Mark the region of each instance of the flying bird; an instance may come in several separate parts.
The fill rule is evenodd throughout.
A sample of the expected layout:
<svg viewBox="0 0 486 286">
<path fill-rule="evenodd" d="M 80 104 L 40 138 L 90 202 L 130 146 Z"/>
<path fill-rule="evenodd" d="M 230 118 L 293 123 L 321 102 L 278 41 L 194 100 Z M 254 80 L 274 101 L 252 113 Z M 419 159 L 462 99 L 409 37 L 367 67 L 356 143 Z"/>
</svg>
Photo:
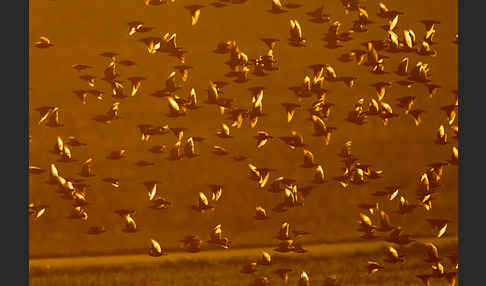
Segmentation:
<svg viewBox="0 0 486 286">
<path fill-rule="evenodd" d="M 48 48 L 54 46 L 49 39 L 45 36 L 41 36 L 39 40 L 40 41 L 35 42 L 34 45 L 35 47 L 40 48 Z"/>
<path fill-rule="evenodd" d="M 154 239 L 151 238 L 150 240 L 150 244 L 149 255 L 153 257 L 157 257 L 165 255 L 167 255 L 167 252 L 160 246 L 159 242 Z"/>
</svg>

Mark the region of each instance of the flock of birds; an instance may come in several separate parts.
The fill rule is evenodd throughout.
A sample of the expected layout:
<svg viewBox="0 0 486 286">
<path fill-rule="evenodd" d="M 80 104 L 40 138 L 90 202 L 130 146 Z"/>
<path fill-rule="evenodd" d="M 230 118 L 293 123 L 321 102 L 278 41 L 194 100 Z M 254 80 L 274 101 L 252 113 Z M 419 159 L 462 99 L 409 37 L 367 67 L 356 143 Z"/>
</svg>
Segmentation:
<svg viewBox="0 0 486 286">
<path fill-rule="evenodd" d="M 371 274 L 387 269 L 386 264 L 405 263 L 405 257 L 398 249 L 416 240 L 400 226 L 393 225 L 387 212 L 380 207 L 380 200 L 399 200 L 397 214 L 405 215 L 421 207 L 430 211 L 434 197 L 441 195 L 437 190 L 446 167 L 458 164 L 458 149 L 453 145 L 449 160 L 428 166 L 418 179 L 417 203 L 411 203 L 401 194 L 399 186 L 393 186 L 384 191 L 375 192 L 378 201 L 373 204 L 361 203 L 357 230 L 364 240 L 383 239 L 391 244 L 385 249 L 386 258 L 381 262 L 375 259 L 362 266 Z M 411 28 L 400 32 L 397 25 L 403 13 L 391 10 L 383 3 L 379 3 L 380 16 L 384 22 L 384 39 L 380 41 L 368 41 L 366 51 L 354 50 L 342 56 L 343 60 L 368 66 L 371 73 L 385 73 L 385 58 L 378 51 L 413 53 L 433 57 L 438 54 L 434 49 L 437 23 L 426 23 L 424 36 L 420 40 Z M 339 78 L 335 69 L 329 64 L 315 65 L 313 75 L 305 77 L 301 86 L 294 91 L 301 98 L 316 97 L 309 110 L 309 116 L 316 136 L 321 138 L 324 145 L 331 144 L 331 134 L 337 129 L 326 124 L 334 104 L 328 101 L 324 87 L 327 82 L 343 80 L 348 87 L 354 87 L 356 78 Z M 223 84 L 210 80 L 205 103 L 217 107 L 221 115 L 229 114 L 229 120 L 221 125 L 217 135 L 222 138 L 232 138 L 232 128 L 243 128 L 248 121 L 249 128 L 255 128 L 263 114 L 264 89 L 255 89 L 248 108 L 236 106 L 232 99 L 224 97 Z M 249 74 L 279 73 L 275 48 L 278 40 L 267 39 L 268 52 L 251 60 L 239 47 L 235 39 L 218 44 L 217 51 L 229 54 L 230 73 L 237 81 L 246 82 Z M 270 180 L 271 170 L 248 163 L 249 178 L 260 188 L 282 196 L 282 201 L 271 211 L 284 212 L 291 208 L 302 207 L 311 190 L 297 185 L 295 180 L 283 176 Z M 106 53 L 106 57 L 110 58 L 102 79 L 111 85 L 110 95 L 118 100 L 98 120 L 107 124 L 122 119 L 123 99 L 136 96 L 145 77 L 129 77 L 130 87 L 119 79 L 119 67 L 133 65 L 132 61 L 119 61 L 116 54 Z M 357 15 L 352 30 L 343 32 L 339 21 L 332 22 L 329 16 L 323 13 L 323 7 L 309 13 L 316 22 L 330 22 L 326 38 L 330 46 L 337 46 L 348 41 L 350 32 L 367 32 L 367 26 L 370 22 L 367 10 L 356 0 L 342 0 L 346 15 Z M 173 160 L 198 156 L 197 145 L 203 139 L 195 136 L 185 138 L 183 129 L 160 126 L 140 125 L 141 141 L 148 141 L 151 137 L 172 132 L 177 139 L 173 146 L 154 146 L 149 150 L 157 153 L 168 152 Z M 376 86 L 377 95 L 367 103 L 362 97 L 348 113 L 348 120 L 356 124 L 364 124 L 370 116 L 380 117 L 385 125 L 399 115 L 385 99 L 386 92 L 392 82 L 378 82 Z M 76 183 L 52 163 L 49 170 L 49 184 L 58 186 L 60 193 L 73 201 L 72 218 L 88 220 L 88 186 Z M 348 190 L 355 184 L 365 184 L 384 175 L 383 171 L 361 163 L 351 151 L 352 140 L 344 144 L 340 155 L 344 161 L 343 174 L 337 181 L 344 190 Z M 457 254 L 448 256 L 448 264 L 439 254 L 437 246 L 432 243 L 425 243 L 426 255 L 424 260 L 431 265 L 429 273 L 416 275 L 426 286 L 434 279 L 446 279 L 450 285 L 455 285 L 458 267 Z M 166 96 L 170 117 L 190 116 L 191 111 L 202 107 L 193 87 L 186 99 L 174 94 L 181 87 L 175 71 L 170 73 L 161 96 Z M 183 85 L 186 81 L 192 67 L 186 64 L 185 53 L 177 44 L 175 33 L 167 33 L 160 37 L 150 37 L 142 39 L 149 54 L 166 53 L 179 59 L 180 64 L 176 67 Z M 411 63 L 411 56 L 404 56 L 396 70 L 397 75 L 407 77 L 408 83 L 421 82 L 428 87 L 430 98 L 435 95 L 440 86 L 430 82 L 431 68 L 426 62 Z M 292 131 L 289 137 L 279 137 L 292 150 L 300 149 L 303 155 L 303 166 L 313 169 L 314 183 L 321 184 L 328 181 L 328 175 L 305 144 L 303 137 L 298 131 Z M 226 249 L 231 248 L 231 239 L 224 234 L 220 223 L 210 230 L 209 240 L 205 241 L 196 235 L 190 235 L 179 241 L 188 252 L 200 252 L 205 242 Z M 290 229 L 290 224 L 284 221 L 275 238 L 281 241 L 274 250 L 278 252 L 307 253 L 306 249 L 296 241 L 298 237 L 311 234 L 303 230 Z M 437 130 L 436 144 L 445 145 L 457 139 L 458 129 L 456 117 L 458 102 L 456 91 L 455 102 L 441 108 L 448 118 Z M 213 211 L 223 192 L 223 185 L 211 185 L 210 193 L 199 192 L 192 209 L 197 212 Z M 62 138 L 58 136 L 52 151 L 60 156 L 61 161 L 73 161 L 73 148 L 87 145 L 74 137 Z M 90 99 L 102 101 L 106 92 L 95 88 L 97 84 L 96 77 L 87 74 L 80 77 L 92 89 L 76 91 L 82 103 L 87 104 Z M 63 127 L 59 106 L 37 107 L 40 114 L 38 124 L 53 127 Z M 160 195 L 156 183 L 148 183 L 147 199 L 153 209 L 166 209 L 172 207 L 172 202 Z M 297 19 L 290 19 L 289 44 L 296 47 L 308 45 L 301 25 Z M 415 96 L 408 96 L 397 99 L 406 116 L 411 116 L 417 126 L 421 124 L 421 110 L 414 107 Z M 120 209 L 116 211 L 125 227 L 125 232 L 137 232 L 134 209 Z M 260 265 L 272 265 L 272 256 L 263 250 L 262 257 L 243 266 L 240 273 L 254 273 Z M 427 218 L 438 239 L 446 234 L 449 220 Z M 167 255 L 167 251 L 156 239 L 148 238 L 148 255 L 156 257 Z M 29 203 L 29 214 L 35 222 L 48 214 L 48 206 Z M 129 22 L 128 36 L 151 31 L 142 21 Z M 256 148 L 261 149 L 274 137 L 267 131 L 260 130 L 256 132 Z M 302 104 L 293 103 L 282 103 L 289 124 Z M 80 175 L 84 177 L 94 177 L 93 159 L 89 158 L 82 163 Z M 255 208 L 255 220 L 266 220 L 270 218 L 268 210 L 260 205 Z M 44 49 L 56 47 L 47 37 L 43 36 L 33 46 Z M 282 12 L 289 8 L 278 0 L 271 0 L 271 13 Z M 201 14 L 201 6 L 191 6 L 191 24 L 196 25 Z M 287 285 L 291 269 L 280 268 L 274 271 Z M 113 152 L 106 158 L 116 160 L 127 156 L 127 150 L 121 149 Z M 301 271 L 298 286 L 310 285 L 309 274 Z M 326 286 L 341 285 L 335 275 L 331 275 L 323 282 Z M 106 232 L 105 226 L 91 226 L 88 232 L 95 235 Z M 270 278 L 264 276 L 255 279 L 254 285 L 270 285 Z M 216 154 L 224 155 L 229 153 L 223 146 L 214 145 L 212 151 Z M 80 72 L 93 67 L 75 63 L 72 68 Z M 30 174 L 42 173 L 44 168 L 29 165 Z M 145 0 L 146 5 L 168 4 L 167 1 Z M 120 187 L 118 178 L 105 179 L 115 188 Z M 247 156 L 234 156 L 235 161 L 245 161 Z M 447 128 L 452 131 L 453 136 L 448 137 Z M 376 233 L 386 233 L 382 238 Z M 38 138 L 29 137 L 29 142 Z M 457 35 L 453 42 L 457 44 Z"/>
</svg>

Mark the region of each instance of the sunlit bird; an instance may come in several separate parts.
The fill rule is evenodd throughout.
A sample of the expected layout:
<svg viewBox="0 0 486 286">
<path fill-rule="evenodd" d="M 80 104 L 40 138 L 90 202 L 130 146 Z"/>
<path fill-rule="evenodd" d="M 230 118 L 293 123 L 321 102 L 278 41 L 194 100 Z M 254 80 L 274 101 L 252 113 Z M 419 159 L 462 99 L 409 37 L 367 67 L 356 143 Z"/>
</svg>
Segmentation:
<svg viewBox="0 0 486 286">
<path fill-rule="evenodd" d="M 35 42 L 34 45 L 35 47 L 40 48 L 48 48 L 54 46 L 49 39 L 45 36 L 41 36 L 39 40 L 40 41 Z"/>
<path fill-rule="evenodd" d="M 154 257 L 158 257 L 163 255 L 167 255 L 167 252 L 160 246 L 159 242 L 154 239 L 151 238 L 150 241 L 149 255 Z"/>
<path fill-rule="evenodd" d="M 298 285 L 301 286 L 309 286 L 310 284 L 310 279 L 308 275 L 305 271 L 302 271 L 299 278 Z"/>
</svg>

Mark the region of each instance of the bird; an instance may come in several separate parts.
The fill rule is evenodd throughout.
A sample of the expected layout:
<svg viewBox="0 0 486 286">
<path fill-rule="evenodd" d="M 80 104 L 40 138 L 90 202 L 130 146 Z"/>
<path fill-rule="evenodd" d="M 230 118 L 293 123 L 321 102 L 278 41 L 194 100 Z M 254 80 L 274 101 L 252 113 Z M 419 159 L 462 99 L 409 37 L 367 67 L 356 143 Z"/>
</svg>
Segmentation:
<svg viewBox="0 0 486 286">
<path fill-rule="evenodd" d="M 458 163 L 459 155 L 458 151 L 459 152 L 457 147 L 456 146 L 452 146 L 452 151 L 451 158 L 450 162 L 455 165 L 459 164 Z"/>
<path fill-rule="evenodd" d="M 130 94 L 131 96 L 135 96 L 138 91 L 140 88 L 142 81 L 147 79 L 144 77 L 131 77 L 127 79 L 131 82 L 132 86 Z"/>
<path fill-rule="evenodd" d="M 419 206 L 416 204 L 411 204 L 402 196 L 400 196 L 399 207 L 397 213 L 402 214 L 402 215 L 405 214 L 410 213 Z"/>
<path fill-rule="evenodd" d="M 92 68 L 92 66 L 81 64 L 73 64 L 71 67 L 79 72 L 84 70 Z"/>
<path fill-rule="evenodd" d="M 201 8 L 194 8 L 193 10 L 192 8 L 191 15 L 191 25 L 194 26 L 196 25 L 199 20 L 200 15 L 201 11 Z"/>
<path fill-rule="evenodd" d="M 40 173 L 44 172 L 45 170 L 40 167 L 36 166 L 31 166 L 30 164 L 29 169 L 29 173 L 39 174 Z"/>
<path fill-rule="evenodd" d="M 106 113 L 107 118 L 110 120 L 118 119 L 120 118 L 119 107 L 120 103 L 118 102 L 114 102 L 116 103 L 113 103 L 109 110 Z"/>
<path fill-rule="evenodd" d="M 218 145 L 214 145 L 213 148 L 213 153 L 220 155 L 224 155 L 228 154 L 228 151 L 223 147 Z"/>
<path fill-rule="evenodd" d="M 399 14 L 392 18 L 394 19 L 388 21 L 388 25 L 387 30 L 389 31 L 393 31 L 396 27 L 398 23 Z"/>
<path fill-rule="evenodd" d="M 402 76 L 404 75 L 408 75 L 408 71 L 409 59 L 408 57 L 403 57 L 400 62 L 400 63 L 398 67 L 397 73 Z"/>
<path fill-rule="evenodd" d="M 183 246 L 188 252 L 193 253 L 201 251 L 203 241 L 196 235 L 190 235 L 188 236 L 187 236 L 183 239 L 179 241 L 183 243 Z"/>
<path fill-rule="evenodd" d="M 427 249 L 427 257 L 425 258 L 425 262 L 431 263 L 435 263 L 440 262 L 441 259 L 439 258 L 438 249 L 436 245 L 430 242 L 426 242 L 425 245 Z"/>
<path fill-rule="evenodd" d="M 426 286 L 430 286 L 430 280 L 432 277 L 432 275 L 426 274 L 420 274 L 415 276 L 420 279 L 424 284 Z"/>
<path fill-rule="evenodd" d="M 83 162 L 80 174 L 84 177 L 90 177 L 94 176 L 94 174 L 91 167 L 93 159 L 92 158 L 88 158 L 87 160 Z"/>
<path fill-rule="evenodd" d="M 286 268 L 280 268 L 273 271 L 273 272 L 280 276 L 285 286 L 286 284 L 287 286 L 289 278 L 288 273 L 289 273 L 293 270 L 292 269 Z"/>
<path fill-rule="evenodd" d="M 173 204 L 165 198 L 161 197 L 157 197 L 151 200 L 150 201 L 151 205 L 150 208 L 158 210 L 162 209 L 166 209 L 170 207 Z"/>
<path fill-rule="evenodd" d="M 315 168 L 314 177 L 314 182 L 320 184 L 324 183 L 326 182 L 326 178 L 324 172 L 324 171 L 321 165 L 317 165 Z"/>
<path fill-rule="evenodd" d="M 439 229 L 436 236 L 438 238 L 442 238 L 440 237 L 444 236 L 445 233 L 447 229 L 448 224 L 445 224 L 440 228 Z"/>
<path fill-rule="evenodd" d="M 34 206 L 34 204 L 29 204 L 29 212 L 30 216 L 34 218 L 34 220 L 38 220 L 41 217 L 47 214 L 47 207 L 43 206 Z"/>
<path fill-rule="evenodd" d="M 223 187 L 221 185 L 210 185 L 211 191 L 211 200 L 214 202 L 218 202 L 222 195 Z"/>
<path fill-rule="evenodd" d="M 290 225 L 286 222 L 282 223 L 282 224 L 278 234 L 276 238 L 280 240 L 289 240 L 290 238 L 289 233 L 289 229 Z"/>
<path fill-rule="evenodd" d="M 334 274 L 327 276 L 322 285 L 323 286 L 341 286 L 341 284 L 337 282 L 337 276 Z"/>
<path fill-rule="evenodd" d="M 312 152 L 306 149 L 303 149 L 304 161 L 303 166 L 308 167 L 312 167 L 316 165 L 314 161 L 314 156 Z"/>
<path fill-rule="evenodd" d="M 282 105 L 286 110 L 287 119 L 287 123 L 290 123 L 294 117 L 296 109 L 297 109 L 302 106 L 301 105 L 293 103 L 282 103 Z"/>
<path fill-rule="evenodd" d="M 223 237 L 222 234 L 222 228 L 221 224 L 217 224 L 212 230 L 210 234 L 210 240 L 206 241 L 209 243 L 215 244 L 225 249 L 228 249 L 230 245 L 229 239 L 227 237 Z"/>
<path fill-rule="evenodd" d="M 434 37 L 436 32 L 434 23 L 429 25 L 427 25 L 425 29 L 426 29 L 424 37 L 424 42 L 428 43 L 429 44 L 433 44 L 433 37 Z"/>
<path fill-rule="evenodd" d="M 310 285 L 310 281 L 309 276 L 307 273 L 308 272 L 302 271 L 300 275 L 298 285 L 301 286 L 308 286 Z"/>
<path fill-rule="evenodd" d="M 435 278 L 443 278 L 444 274 L 445 274 L 445 270 L 443 265 L 441 262 L 437 262 L 433 264 L 432 263 L 431 269 L 432 267 L 432 271 L 431 276 Z"/>
<path fill-rule="evenodd" d="M 167 253 L 160 245 L 158 241 L 152 238 L 150 238 L 150 244 L 149 255 L 153 257 L 159 257 L 165 255 L 167 255 Z"/>
<path fill-rule="evenodd" d="M 103 226 L 91 226 L 88 230 L 88 232 L 86 233 L 93 235 L 98 235 L 103 233 L 106 232 L 106 228 Z"/>
<path fill-rule="evenodd" d="M 387 238 L 386 236 L 386 241 L 398 244 L 399 245 L 406 245 L 414 241 L 414 240 L 410 238 L 412 236 L 409 234 L 404 234 L 401 226 L 396 226 L 389 234 Z"/>
<path fill-rule="evenodd" d="M 167 97 L 169 105 L 169 109 L 171 116 L 176 116 L 185 115 L 187 111 L 184 105 L 179 105 L 175 98 L 171 96 L 169 96 Z"/>
<path fill-rule="evenodd" d="M 244 266 L 240 271 L 242 273 L 249 274 L 253 273 L 257 271 L 257 262 L 252 261 Z"/>
<path fill-rule="evenodd" d="M 209 204 L 209 201 L 204 193 L 200 192 L 199 192 L 197 208 L 200 212 L 204 212 L 205 211 L 214 209 L 214 207 L 213 206 Z"/>
<path fill-rule="evenodd" d="M 368 261 L 366 267 L 368 274 L 372 274 L 377 272 L 380 271 L 381 271 L 385 268 L 377 262 L 373 261 Z"/>
<path fill-rule="evenodd" d="M 457 105 L 453 104 L 455 105 L 448 105 L 441 108 L 442 110 L 446 112 L 447 118 L 447 122 L 451 125 L 453 124 L 456 117 L 457 111 Z"/>
<path fill-rule="evenodd" d="M 264 277 L 259 277 L 254 280 L 253 284 L 251 284 L 249 285 L 256 286 L 267 286 L 271 285 L 269 278 L 266 276 L 262 276 Z"/>
<path fill-rule="evenodd" d="M 436 142 L 439 144 L 443 144 L 441 145 L 447 144 L 447 134 L 445 132 L 444 126 L 442 125 L 440 125 L 438 129 L 436 137 Z"/>
<path fill-rule="evenodd" d="M 272 0 L 272 7 L 271 11 L 280 12 L 280 11 L 284 11 L 283 7 L 280 0 Z"/>
<path fill-rule="evenodd" d="M 263 207 L 259 206 L 257 206 L 256 209 L 256 213 L 254 217 L 255 219 L 260 220 L 265 220 L 269 218 L 266 211 Z"/>
<path fill-rule="evenodd" d="M 394 229 L 390 222 L 390 217 L 385 211 L 381 210 L 380 209 L 379 215 L 379 219 L 380 225 L 377 229 L 377 231 L 384 232 L 388 232 Z"/>
<path fill-rule="evenodd" d="M 257 143 L 256 147 L 259 149 L 263 147 L 268 141 L 268 140 L 274 138 L 268 132 L 264 131 L 257 131 L 257 135 L 254 137 L 257 139 Z"/>
<path fill-rule="evenodd" d="M 107 158 L 114 160 L 120 159 L 126 157 L 127 150 L 125 149 L 122 149 L 111 152 L 107 157 Z"/>
<path fill-rule="evenodd" d="M 134 219 L 130 213 L 126 214 L 123 217 L 125 221 L 125 231 L 128 232 L 136 232 L 137 230 L 137 226 Z"/>
<path fill-rule="evenodd" d="M 405 262 L 405 260 L 404 256 L 399 254 L 397 250 L 394 247 L 390 246 L 389 246 L 385 249 L 387 249 L 387 257 L 385 260 L 386 262 L 391 263 Z"/>
<path fill-rule="evenodd" d="M 297 46 L 301 46 L 305 45 L 306 41 L 303 37 L 302 29 L 298 21 L 294 19 L 291 19 L 290 22 L 290 41 L 293 45 Z"/>
<path fill-rule="evenodd" d="M 38 123 L 40 125 L 44 124 L 51 127 L 60 127 L 64 126 L 60 123 L 59 115 L 59 111 L 60 111 L 59 107 L 45 107 L 47 108 L 42 108 L 36 109 L 41 113 L 41 117 Z"/>
<path fill-rule="evenodd" d="M 271 265 L 272 263 L 271 255 L 267 252 L 266 251 L 262 251 L 262 255 L 258 263 L 258 264 L 263 265 Z"/>
<path fill-rule="evenodd" d="M 139 21 L 133 21 L 128 23 L 129 29 L 128 34 L 129 36 L 133 36 L 136 32 L 138 32 L 142 30 L 144 26 L 144 23 Z"/>
<path fill-rule="evenodd" d="M 45 36 L 40 36 L 40 37 L 39 41 L 35 42 L 34 45 L 35 47 L 40 48 L 48 48 L 54 46 L 49 39 Z"/>
<path fill-rule="evenodd" d="M 217 135 L 223 138 L 231 138 L 232 136 L 230 134 L 230 129 L 228 125 L 224 123 L 221 124 L 221 128 L 217 133 Z"/>
</svg>

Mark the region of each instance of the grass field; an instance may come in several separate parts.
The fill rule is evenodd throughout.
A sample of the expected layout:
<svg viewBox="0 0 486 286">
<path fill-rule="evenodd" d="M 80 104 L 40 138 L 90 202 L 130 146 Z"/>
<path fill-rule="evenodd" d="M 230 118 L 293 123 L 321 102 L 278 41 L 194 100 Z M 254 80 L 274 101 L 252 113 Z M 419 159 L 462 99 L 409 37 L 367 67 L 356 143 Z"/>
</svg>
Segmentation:
<svg viewBox="0 0 486 286">
<path fill-rule="evenodd" d="M 283 285 L 282 280 L 272 271 L 281 268 L 290 268 L 289 285 L 296 285 L 301 270 L 309 274 L 312 285 L 320 285 L 328 275 L 336 274 L 339 281 L 345 285 L 421 285 L 421 281 L 415 275 L 431 272 L 430 264 L 423 261 L 426 255 L 423 247 L 418 243 L 413 243 L 405 247 L 398 248 L 399 252 L 405 256 L 406 262 L 402 264 L 391 264 L 383 262 L 384 248 L 387 244 L 383 242 L 312 245 L 306 247 L 309 252 L 302 254 L 279 254 L 268 248 L 239 249 L 224 251 L 207 251 L 193 254 L 187 253 L 170 253 L 166 256 L 156 258 L 145 255 L 44 259 L 34 259 L 30 261 L 30 286 L 65 285 L 192 285 L 198 286 L 209 285 L 250 285 L 257 277 L 268 276 L 273 285 Z M 268 266 L 259 265 L 256 272 L 252 274 L 243 274 L 239 272 L 246 263 L 259 259 L 262 249 L 272 254 L 272 265 Z M 434 242 L 438 247 L 441 257 L 457 253 L 457 238 L 419 240 L 423 242 Z M 369 259 L 382 263 L 386 269 L 371 275 L 366 274 L 365 265 Z M 431 285 L 448 285 L 446 279 L 433 279 Z M 447 271 L 453 271 L 447 259 L 442 259 Z"/>
</svg>

